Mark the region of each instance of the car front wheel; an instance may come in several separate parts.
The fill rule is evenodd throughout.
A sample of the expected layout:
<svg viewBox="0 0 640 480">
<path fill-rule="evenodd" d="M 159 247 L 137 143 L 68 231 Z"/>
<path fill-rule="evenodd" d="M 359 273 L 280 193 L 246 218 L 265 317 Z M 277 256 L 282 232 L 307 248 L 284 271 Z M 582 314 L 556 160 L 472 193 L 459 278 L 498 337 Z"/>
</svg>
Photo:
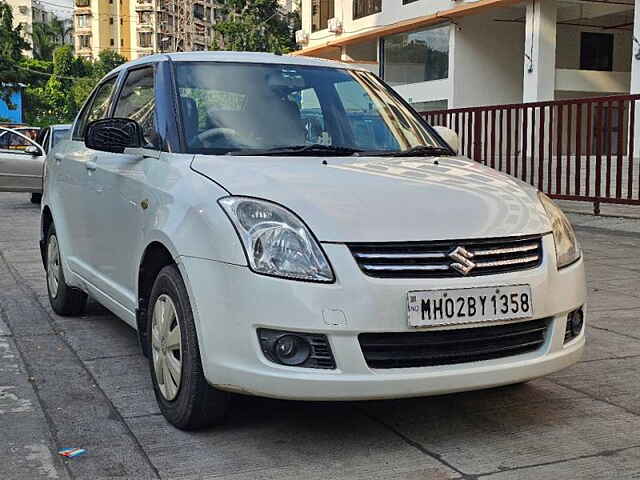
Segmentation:
<svg viewBox="0 0 640 480">
<path fill-rule="evenodd" d="M 178 428 L 185 430 L 193 430 L 207 427 L 223 421 L 227 410 L 228 394 L 210 386 L 204 376 L 192 310 L 185 285 L 179 272 L 175 265 L 169 265 L 162 269 L 155 280 L 150 298 L 147 328 L 147 337 L 150 343 L 149 363 L 155 394 L 162 413 L 169 422 Z"/>
</svg>

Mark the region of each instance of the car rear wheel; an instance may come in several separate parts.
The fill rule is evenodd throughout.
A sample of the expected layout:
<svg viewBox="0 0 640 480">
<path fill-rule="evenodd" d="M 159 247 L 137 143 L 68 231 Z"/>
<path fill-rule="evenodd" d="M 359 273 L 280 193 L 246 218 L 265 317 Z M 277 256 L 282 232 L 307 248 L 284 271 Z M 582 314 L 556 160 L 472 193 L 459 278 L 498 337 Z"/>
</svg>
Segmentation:
<svg viewBox="0 0 640 480">
<path fill-rule="evenodd" d="M 161 411 L 167 420 L 176 427 L 185 430 L 193 430 L 207 427 L 223 421 L 227 410 L 228 394 L 210 386 L 204 376 L 192 310 L 185 285 L 179 272 L 175 265 L 168 265 L 161 270 L 155 280 L 150 298 L 147 326 L 147 337 L 149 341 L 149 362 L 155 395 Z"/>
<path fill-rule="evenodd" d="M 55 313 L 64 316 L 72 316 L 79 315 L 84 310 L 87 300 L 87 294 L 66 284 L 62 264 L 60 248 L 54 225 L 52 224 L 49 229 L 47 234 L 46 265 L 46 274 L 48 295 L 51 307 Z"/>
</svg>

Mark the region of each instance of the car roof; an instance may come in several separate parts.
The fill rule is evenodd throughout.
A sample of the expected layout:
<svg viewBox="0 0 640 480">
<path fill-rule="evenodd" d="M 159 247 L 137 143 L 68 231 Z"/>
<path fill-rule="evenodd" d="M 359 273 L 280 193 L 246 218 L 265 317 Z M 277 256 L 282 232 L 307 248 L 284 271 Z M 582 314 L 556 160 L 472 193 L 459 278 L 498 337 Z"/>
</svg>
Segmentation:
<svg viewBox="0 0 640 480">
<path fill-rule="evenodd" d="M 280 64 L 296 66 L 310 66 L 362 70 L 366 70 L 359 66 L 342 62 L 309 57 L 299 56 L 280 55 L 268 53 L 252 52 L 208 51 L 200 51 L 198 52 L 188 52 L 170 53 L 150 55 L 124 64 L 114 69 L 109 73 L 114 73 L 131 67 L 161 61 L 171 60 L 177 62 L 186 61 L 243 63 Z"/>
</svg>

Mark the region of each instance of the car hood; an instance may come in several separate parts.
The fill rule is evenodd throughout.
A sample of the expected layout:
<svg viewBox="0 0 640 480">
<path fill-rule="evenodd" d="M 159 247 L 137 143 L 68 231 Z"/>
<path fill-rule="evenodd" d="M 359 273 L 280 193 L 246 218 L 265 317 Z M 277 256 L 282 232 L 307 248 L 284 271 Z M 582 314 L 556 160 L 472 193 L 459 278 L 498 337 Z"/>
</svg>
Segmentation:
<svg viewBox="0 0 640 480">
<path fill-rule="evenodd" d="M 368 157 L 283 157 L 213 156 L 197 155 L 192 162 L 192 169 L 216 182 L 232 194 L 256 197 L 276 202 L 292 210 L 304 220 L 320 241 L 329 242 L 365 242 L 473 239 L 538 234 L 550 231 L 550 224 L 534 189 L 518 180 L 462 157 L 418 158 Z"/>
</svg>

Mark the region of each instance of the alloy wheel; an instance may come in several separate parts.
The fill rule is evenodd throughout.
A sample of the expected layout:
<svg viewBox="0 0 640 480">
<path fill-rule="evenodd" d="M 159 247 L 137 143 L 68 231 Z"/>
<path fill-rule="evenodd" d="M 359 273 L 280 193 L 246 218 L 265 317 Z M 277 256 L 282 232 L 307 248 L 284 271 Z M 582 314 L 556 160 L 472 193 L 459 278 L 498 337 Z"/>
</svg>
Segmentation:
<svg viewBox="0 0 640 480">
<path fill-rule="evenodd" d="M 174 400 L 178 394 L 181 382 L 182 365 L 181 333 L 179 320 L 174 302 L 168 295 L 163 294 L 158 297 L 153 308 L 151 331 L 151 337 L 153 362 L 157 383 L 162 396 L 169 401 Z"/>
<path fill-rule="evenodd" d="M 55 235 L 50 235 L 47 250 L 47 280 L 50 294 L 53 299 L 57 297 L 60 280 L 60 256 L 58 243 Z"/>
</svg>

